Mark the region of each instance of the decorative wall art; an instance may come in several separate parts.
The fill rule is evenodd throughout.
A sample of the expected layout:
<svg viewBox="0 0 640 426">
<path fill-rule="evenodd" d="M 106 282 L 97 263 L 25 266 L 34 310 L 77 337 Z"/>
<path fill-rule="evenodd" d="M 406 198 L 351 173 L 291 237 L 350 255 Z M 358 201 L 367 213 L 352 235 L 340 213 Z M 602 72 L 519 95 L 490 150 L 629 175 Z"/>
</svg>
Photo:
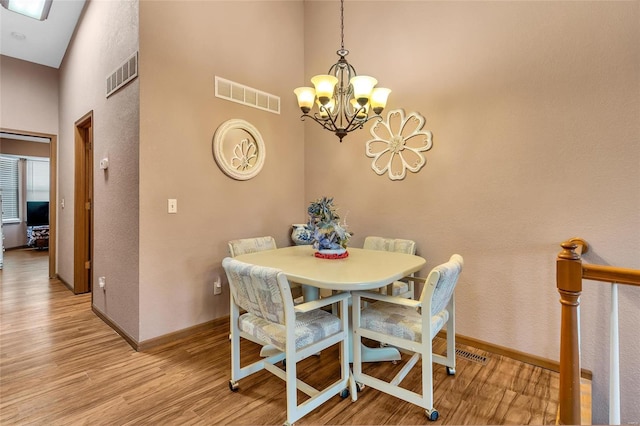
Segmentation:
<svg viewBox="0 0 640 426">
<path fill-rule="evenodd" d="M 216 162 L 223 172 L 233 179 L 240 180 L 247 180 L 256 176 L 261 170 L 264 164 L 266 153 L 264 142 L 260 132 L 250 123 L 241 119 L 230 119 L 220 125 L 216 130 L 213 141 L 213 153 Z"/>
<path fill-rule="evenodd" d="M 432 133 L 427 130 L 422 130 L 426 120 L 419 113 L 413 112 L 406 117 L 403 109 L 388 111 L 387 120 L 380 120 L 369 129 L 373 139 L 366 142 L 366 155 L 373 158 L 372 168 L 379 176 L 387 172 L 390 180 L 401 180 L 405 178 L 407 169 L 416 174 L 426 163 L 426 159 L 422 153 L 432 148 Z"/>
</svg>

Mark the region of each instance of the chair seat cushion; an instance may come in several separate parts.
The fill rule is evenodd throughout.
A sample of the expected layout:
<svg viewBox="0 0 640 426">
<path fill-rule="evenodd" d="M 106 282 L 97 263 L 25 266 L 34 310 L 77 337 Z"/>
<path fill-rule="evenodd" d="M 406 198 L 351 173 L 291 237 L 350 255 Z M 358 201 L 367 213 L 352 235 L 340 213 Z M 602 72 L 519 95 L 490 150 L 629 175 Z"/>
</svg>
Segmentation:
<svg viewBox="0 0 640 426">
<path fill-rule="evenodd" d="M 409 284 L 405 282 L 399 281 L 397 281 L 393 283 L 392 292 L 392 296 L 398 296 L 398 295 L 406 293 L 409 289 Z"/>
<path fill-rule="evenodd" d="M 397 281 L 392 284 L 392 296 L 399 296 L 403 295 L 409 291 L 409 284 L 405 282 L 399 281 Z M 387 290 L 387 286 L 376 289 L 371 291 L 376 291 L 383 294 L 386 294 Z"/>
<path fill-rule="evenodd" d="M 400 338 L 417 342 L 422 342 L 422 331 L 421 314 L 418 313 L 415 308 L 379 301 L 369 304 L 366 308 L 361 311 L 361 327 L 376 332 Z M 445 309 L 436 314 L 431 317 L 431 340 L 442 329 L 449 318 L 449 312 Z"/>
<path fill-rule="evenodd" d="M 296 313 L 296 321 L 295 330 L 296 342 L 295 347 L 298 349 L 305 347 L 341 331 L 341 320 L 337 317 L 327 312 L 318 309 L 309 312 L 301 313 Z M 250 313 L 245 313 L 238 318 L 238 323 L 239 329 L 253 336 L 266 344 L 272 345 L 284 352 L 286 339 L 286 330 L 285 326 L 267 321 Z"/>
</svg>

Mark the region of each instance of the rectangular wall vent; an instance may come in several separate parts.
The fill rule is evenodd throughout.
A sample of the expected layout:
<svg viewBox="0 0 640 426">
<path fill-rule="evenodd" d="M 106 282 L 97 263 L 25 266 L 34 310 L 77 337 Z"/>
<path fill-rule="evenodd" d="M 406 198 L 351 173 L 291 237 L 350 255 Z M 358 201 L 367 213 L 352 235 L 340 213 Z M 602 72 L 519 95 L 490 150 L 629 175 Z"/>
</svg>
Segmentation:
<svg viewBox="0 0 640 426">
<path fill-rule="evenodd" d="M 106 77 L 106 97 L 108 97 L 123 87 L 138 76 L 138 52 L 136 52 L 115 70 Z"/>
<path fill-rule="evenodd" d="M 280 114 L 280 97 L 216 76 L 215 77 L 215 96 L 227 100 L 267 111 L 278 114 Z"/>
</svg>

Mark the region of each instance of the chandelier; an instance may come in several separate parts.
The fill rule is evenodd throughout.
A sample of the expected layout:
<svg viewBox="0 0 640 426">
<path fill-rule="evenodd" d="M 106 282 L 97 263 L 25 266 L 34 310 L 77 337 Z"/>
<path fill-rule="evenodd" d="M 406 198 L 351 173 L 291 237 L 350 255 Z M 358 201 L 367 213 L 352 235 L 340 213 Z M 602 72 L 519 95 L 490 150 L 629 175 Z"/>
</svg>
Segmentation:
<svg viewBox="0 0 640 426">
<path fill-rule="evenodd" d="M 362 129 L 365 123 L 374 118 L 380 119 L 380 114 L 386 105 L 387 99 L 391 90 L 386 88 L 375 88 L 378 80 L 369 76 L 358 76 L 354 67 L 347 62 L 346 57 L 349 51 L 344 48 L 344 0 L 341 0 L 341 48 L 336 52 L 339 57 L 338 62 L 331 66 L 327 74 L 314 76 L 311 80 L 314 87 L 298 87 L 294 91 L 297 97 L 299 106 L 303 113 L 300 119 L 310 118 L 327 130 L 334 132 L 341 141 L 349 133 L 357 129 Z M 310 115 L 314 103 L 318 105 L 318 111 Z M 372 110 L 374 115 L 368 116 Z"/>
</svg>

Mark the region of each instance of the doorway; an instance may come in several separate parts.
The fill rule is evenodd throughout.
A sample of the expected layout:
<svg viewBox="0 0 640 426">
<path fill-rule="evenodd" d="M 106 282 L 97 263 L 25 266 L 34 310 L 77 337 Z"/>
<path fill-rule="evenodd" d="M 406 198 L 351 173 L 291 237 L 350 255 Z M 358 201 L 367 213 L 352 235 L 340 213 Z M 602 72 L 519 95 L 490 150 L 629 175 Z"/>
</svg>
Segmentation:
<svg viewBox="0 0 640 426">
<path fill-rule="evenodd" d="M 48 259 L 48 278 L 56 278 L 57 273 L 56 269 L 57 229 L 57 135 L 30 131 L 0 128 L 0 133 L 6 138 L 29 141 L 34 139 L 39 141 L 48 140 L 49 146 L 49 226 Z"/>
<path fill-rule="evenodd" d="M 77 294 L 90 292 L 92 288 L 93 230 L 93 110 L 75 122 L 75 171 L 74 234 L 74 293 Z"/>
</svg>

